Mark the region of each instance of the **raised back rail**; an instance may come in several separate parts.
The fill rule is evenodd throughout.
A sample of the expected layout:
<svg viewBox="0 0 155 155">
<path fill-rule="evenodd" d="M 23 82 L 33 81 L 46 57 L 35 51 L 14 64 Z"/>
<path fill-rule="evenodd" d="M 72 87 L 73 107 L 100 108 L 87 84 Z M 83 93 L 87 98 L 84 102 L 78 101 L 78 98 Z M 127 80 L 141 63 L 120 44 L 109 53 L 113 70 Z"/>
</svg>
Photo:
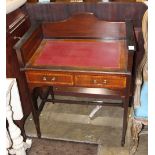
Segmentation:
<svg viewBox="0 0 155 155">
<path fill-rule="evenodd" d="M 67 18 L 69 19 L 58 22 L 53 22 L 51 25 L 51 22 L 46 22 L 42 24 L 43 32 L 45 38 L 51 37 L 58 38 L 64 37 L 69 38 L 86 38 L 91 39 L 89 38 L 106 39 L 125 39 L 126 34 L 125 30 L 126 32 L 125 22 L 111 22 L 100 20 L 92 13 L 87 13 L 80 13 L 76 14 L 70 18 Z"/>
</svg>

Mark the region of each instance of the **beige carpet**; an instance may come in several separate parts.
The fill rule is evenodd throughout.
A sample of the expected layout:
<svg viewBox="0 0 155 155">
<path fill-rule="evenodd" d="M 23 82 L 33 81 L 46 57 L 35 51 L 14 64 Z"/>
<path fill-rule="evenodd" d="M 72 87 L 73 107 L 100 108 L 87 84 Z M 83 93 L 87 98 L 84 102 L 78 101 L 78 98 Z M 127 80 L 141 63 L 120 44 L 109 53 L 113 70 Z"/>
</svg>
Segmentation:
<svg viewBox="0 0 155 155">
<path fill-rule="evenodd" d="M 121 142 L 122 126 L 122 121 L 123 109 L 119 107 L 104 107 L 98 111 L 93 120 L 89 120 L 88 115 L 95 106 L 89 105 L 66 104 L 62 104 L 57 103 L 53 104 L 49 103 L 51 104 L 46 104 L 41 114 L 40 119 L 41 129 L 42 133 L 42 137 L 45 138 L 61 140 L 79 142 L 83 142 L 89 144 L 99 144 L 98 151 L 98 155 L 128 155 L 129 149 L 130 132 L 127 133 L 126 142 L 125 148 L 120 146 Z M 36 137 L 36 132 L 34 126 L 33 120 L 31 115 L 26 122 L 25 128 L 27 135 L 32 137 Z M 140 148 L 138 153 L 137 151 L 137 155 L 147 155 L 147 141 L 145 137 L 146 145 L 142 147 L 142 152 Z"/>
</svg>

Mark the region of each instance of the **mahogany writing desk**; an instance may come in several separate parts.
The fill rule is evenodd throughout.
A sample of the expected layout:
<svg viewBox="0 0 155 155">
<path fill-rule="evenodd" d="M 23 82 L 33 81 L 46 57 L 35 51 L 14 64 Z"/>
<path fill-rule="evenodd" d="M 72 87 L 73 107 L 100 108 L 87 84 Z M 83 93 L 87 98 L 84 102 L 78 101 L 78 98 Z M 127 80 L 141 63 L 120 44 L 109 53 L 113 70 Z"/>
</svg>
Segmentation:
<svg viewBox="0 0 155 155">
<path fill-rule="evenodd" d="M 131 22 L 111 22 L 99 20 L 91 13 L 84 13 L 75 15 L 67 20 L 63 21 L 50 23 L 46 22 L 32 26 L 30 29 L 16 45 L 15 47 L 21 71 L 25 72 L 30 93 L 34 102 L 32 112 L 37 131 L 38 137 L 42 136 L 41 135 L 39 123 L 39 112 L 41 108 L 36 106 L 36 100 L 37 96 L 35 92 L 36 88 L 40 88 L 49 87 L 50 89 L 46 95 L 42 95 L 44 102 L 48 100 L 47 96 L 50 91 L 54 92 L 54 87 L 71 92 L 78 94 L 84 94 L 90 96 L 99 95 L 107 99 L 121 99 L 121 105 L 124 109 L 122 139 L 121 145 L 124 145 L 127 126 L 127 121 L 128 107 L 130 92 L 130 86 L 132 67 L 133 51 L 135 51 L 135 42 L 133 28 Z M 104 105 L 111 105 L 111 103 L 101 103 Z M 53 94 L 53 98 L 51 101 L 55 100 Z M 113 105 L 117 105 L 114 102 Z"/>
</svg>

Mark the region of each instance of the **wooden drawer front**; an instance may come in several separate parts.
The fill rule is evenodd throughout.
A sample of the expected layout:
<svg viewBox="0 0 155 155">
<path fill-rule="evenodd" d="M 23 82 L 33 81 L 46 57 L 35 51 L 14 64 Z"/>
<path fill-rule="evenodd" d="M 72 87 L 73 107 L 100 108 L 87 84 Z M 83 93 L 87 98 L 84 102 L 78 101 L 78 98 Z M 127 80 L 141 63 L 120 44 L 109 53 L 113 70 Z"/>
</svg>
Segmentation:
<svg viewBox="0 0 155 155">
<path fill-rule="evenodd" d="M 126 77 L 119 76 L 109 75 L 104 75 L 100 76 L 94 75 L 76 75 L 75 78 L 75 85 L 78 86 L 94 87 L 103 88 L 119 88 L 121 89 L 126 87 Z"/>
<path fill-rule="evenodd" d="M 73 85 L 73 76 L 70 74 L 57 73 L 45 72 L 26 72 L 26 76 L 29 83 L 41 83 L 55 85 Z"/>
</svg>

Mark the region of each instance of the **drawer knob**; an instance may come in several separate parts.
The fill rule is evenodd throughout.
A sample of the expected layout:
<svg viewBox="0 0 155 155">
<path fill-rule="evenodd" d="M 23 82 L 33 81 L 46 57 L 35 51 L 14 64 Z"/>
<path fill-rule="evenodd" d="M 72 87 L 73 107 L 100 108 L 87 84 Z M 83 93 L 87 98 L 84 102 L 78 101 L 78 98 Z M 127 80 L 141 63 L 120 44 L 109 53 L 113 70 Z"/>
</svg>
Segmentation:
<svg viewBox="0 0 155 155">
<path fill-rule="evenodd" d="M 103 80 L 103 84 L 107 84 L 107 80 Z"/>
<path fill-rule="evenodd" d="M 47 79 L 44 75 L 43 80 L 44 81 L 48 80 Z"/>
<path fill-rule="evenodd" d="M 52 77 L 51 80 L 51 81 L 55 81 L 56 79 L 56 77 Z"/>
<path fill-rule="evenodd" d="M 22 38 L 20 37 L 14 36 L 13 39 L 16 40 L 16 39 L 20 40 Z"/>
<path fill-rule="evenodd" d="M 97 80 L 93 80 L 93 83 L 96 84 L 97 82 Z"/>
</svg>

